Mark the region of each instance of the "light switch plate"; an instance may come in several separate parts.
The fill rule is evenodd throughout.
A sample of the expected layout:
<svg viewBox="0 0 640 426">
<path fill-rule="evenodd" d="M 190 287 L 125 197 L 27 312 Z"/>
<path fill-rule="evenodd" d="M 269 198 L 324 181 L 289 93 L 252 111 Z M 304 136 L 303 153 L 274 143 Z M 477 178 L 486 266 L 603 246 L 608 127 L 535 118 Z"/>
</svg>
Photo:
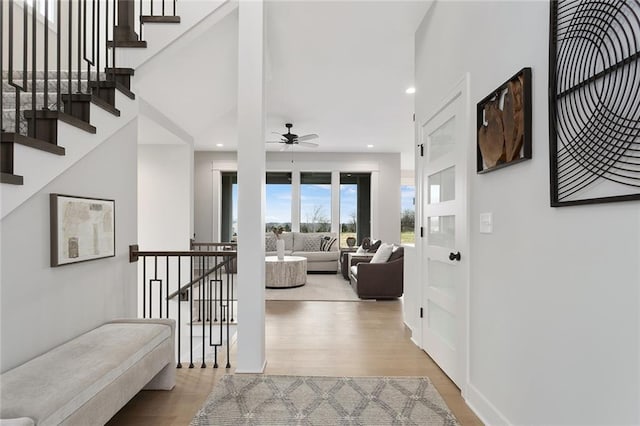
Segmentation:
<svg viewBox="0 0 640 426">
<path fill-rule="evenodd" d="M 480 216 L 480 233 L 491 234 L 493 231 L 493 217 L 492 213 L 481 213 Z"/>
</svg>

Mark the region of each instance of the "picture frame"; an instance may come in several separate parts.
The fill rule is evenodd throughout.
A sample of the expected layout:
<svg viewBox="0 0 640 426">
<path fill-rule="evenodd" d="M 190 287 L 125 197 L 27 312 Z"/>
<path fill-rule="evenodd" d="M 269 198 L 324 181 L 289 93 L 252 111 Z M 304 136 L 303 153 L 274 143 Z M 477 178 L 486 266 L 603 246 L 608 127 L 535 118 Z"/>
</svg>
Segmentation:
<svg viewBox="0 0 640 426">
<path fill-rule="evenodd" d="M 532 93 L 531 68 L 525 67 L 477 103 L 477 127 L 476 131 L 477 145 L 477 173 L 481 174 L 493 171 L 528 160 L 532 158 Z"/>
<path fill-rule="evenodd" d="M 549 63 L 549 140 L 550 162 L 550 206 L 556 207 L 640 200 L 640 91 L 640 53 L 634 40 L 640 40 L 640 4 L 636 2 L 614 2 L 610 0 L 597 0 L 581 3 L 565 0 L 551 0 L 550 5 Z"/>
<path fill-rule="evenodd" d="M 50 199 L 51 267 L 55 267 L 115 256 L 115 200 L 50 193 Z"/>
</svg>

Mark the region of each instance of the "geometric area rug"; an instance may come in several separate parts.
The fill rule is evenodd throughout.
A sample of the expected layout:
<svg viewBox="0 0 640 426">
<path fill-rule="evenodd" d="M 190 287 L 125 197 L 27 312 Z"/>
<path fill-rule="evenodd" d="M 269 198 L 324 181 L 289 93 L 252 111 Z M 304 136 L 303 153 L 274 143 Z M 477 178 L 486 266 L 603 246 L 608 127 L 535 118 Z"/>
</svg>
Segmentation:
<svg viewBox="0 0 640 426">
<path fill-rule="evenodd" d="M 415 425 L 458 425 L 457 421 L 427 377 L 327 377 L 260 375 L 243 375 L 224 375 L 192 421 L 190 426 L 233 425 Z"/>
</svg>

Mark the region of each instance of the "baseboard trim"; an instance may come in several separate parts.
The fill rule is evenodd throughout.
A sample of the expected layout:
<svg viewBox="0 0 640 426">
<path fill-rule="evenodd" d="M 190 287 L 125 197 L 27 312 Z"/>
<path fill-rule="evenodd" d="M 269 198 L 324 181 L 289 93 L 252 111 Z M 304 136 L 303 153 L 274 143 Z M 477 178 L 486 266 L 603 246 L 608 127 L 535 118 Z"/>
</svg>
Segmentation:
<svg viewBox="0 0 640 426">
<path fill-rule="evenodd" d="M 266 358 L 261 368 L 255 371 L 251 370 L 239 370 L 237 369 L 233 372 L 236 374 L 263 374 L 266 368 L 267 364 L 267 361 Z"/>
<path fill-rule="evenodd" d="M 409 339 L 419 348 L 422 349 L 419 343 L 419 342 L 416 341 L 413 336 Z"/>
<path fill-rule="evenodd" d="M 422 349 L 418 341 L 414 338 L 414 333 L 415 335 L 413 328 L 405 321 L 403 321 L 403 322 L 405 326 L 410 332 L 411 334 L 410 339 L 418 348 Z"/>
<path fill-rule="evenodd" d="M 466 392 L 463 393 L 463 398 L 468 406 L 485 425 L 512 425 L 513 423 L 508 420 L 475 386 L 469 382 L 466 387 Z"/>
</svg>

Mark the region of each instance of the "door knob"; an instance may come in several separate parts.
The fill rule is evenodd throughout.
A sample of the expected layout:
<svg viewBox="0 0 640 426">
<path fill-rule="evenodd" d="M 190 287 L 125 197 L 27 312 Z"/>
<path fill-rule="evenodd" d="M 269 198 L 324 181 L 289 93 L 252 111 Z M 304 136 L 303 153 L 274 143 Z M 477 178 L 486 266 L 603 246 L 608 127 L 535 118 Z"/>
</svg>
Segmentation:
<svg viewBox="0 0 640 426">
<path fill-rule="evenodd" d="M 449 255 L 449 260 L 454 261 L 454 260 L 459 261 L 461 260 L 461 255 L 459 251 L 456 253 L 451 252 Z"/>
</svg>

